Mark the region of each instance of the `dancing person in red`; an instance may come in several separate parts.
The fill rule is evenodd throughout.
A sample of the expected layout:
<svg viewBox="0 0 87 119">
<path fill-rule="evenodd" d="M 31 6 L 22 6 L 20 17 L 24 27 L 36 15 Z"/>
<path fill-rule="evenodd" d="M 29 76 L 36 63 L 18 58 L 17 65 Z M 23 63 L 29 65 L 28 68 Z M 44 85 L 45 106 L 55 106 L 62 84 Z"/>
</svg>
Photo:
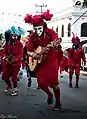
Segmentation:
<svg viewBox="0 0 87 119">
<path fill-rule="evenodd" d="M 80 39 L 76 36 L 75 38 L 75 35 L 72 39 L 72 44 L 73 42 L 72 48 L 69 49 L 68 59 L 69 71 L 69 87 L 72 88 L 72 77 L 75 69 L 76 80 L 76 84 L 75 87 L 78 88 L 79 88 L 79 79 L 80 73 L 81 59 L 84 61 L 85 64 L 86 60 L 86 59 L 84 51 L 81 46 Z"/>
<path fill-rule="evenodd" d="M 17 34 L 11 34 L 13 33 L 9 34 L 12 36 L 8 38 L 10 38 L 8 42 L 6 42 L 4 49 L 4 54 L 5 58 L 4 56 L 5 63 L 3 72 L 2 79 L 3 80 L 6 82 L 7 86 L 5 90 L 5 94 L 6 93 L 12 88 L 12 85 L 10 81 L 10 77 L 12 77 L 13 87 L 13 91 L 11 93 L 12 96 L 14 96 L 18 94 L 17 87 L 18 89 L 18 85 L 17 76 L 20 69 L 21 61 L 23 53 L 23 46 L 20 41 L 17 40 Z"/>
<path fill-rule="evenodd" d="M 42 49 L 42 52 L 48 44 L 51 48 L 49 51 L 49 48 L 48 48 L 46 52 L 43 53 L 43 58 L 42 62 L 41 62 L 36 70 L 36 75 L 38 84 L 42 90 L 46 93 L 48 97 L 47 101 L 48 105 L 49 105 L 53 103 L 53 95 L 50 91 L 48 87 L 51 87 L 52 88 L 56 99 L 55 106 L 53 109 L 55 110 L 59 110 L 61 108 L 60 95 L 60 91 L 58 77 L 58 63 L 57 56 L 56 52 L 58 52 L 54 49 L 57 49 L 58 46 L 54 47 L 56 48 L 51 47 L 51 46 L 50 43 L 53 41 L 58 39 L 58 36 L 56 32 L 55 34 L 55 31 L 51 29 L 49 29 L 44 21 L 45 20 L 49 21 L 53 15 L 49 13 L 49 10 L 46 10 L 48 11 L 41 14 L 42 15 L 37 15 L 33 16 L 28 14 L 29 15 L 26 15 L 25 19 L 24 19 L 26 23 L 32 24 L 33 25 L 33 29 L 34 29 L 33 33 L 30 37 L 27 45 L 27 48 L 30 53 L 30 56 L 34 58 L 37 58 L 38 60 L 38 54 L 35 55 L 34 50 L 36 50 L 40 45 Z"/>
</svg>

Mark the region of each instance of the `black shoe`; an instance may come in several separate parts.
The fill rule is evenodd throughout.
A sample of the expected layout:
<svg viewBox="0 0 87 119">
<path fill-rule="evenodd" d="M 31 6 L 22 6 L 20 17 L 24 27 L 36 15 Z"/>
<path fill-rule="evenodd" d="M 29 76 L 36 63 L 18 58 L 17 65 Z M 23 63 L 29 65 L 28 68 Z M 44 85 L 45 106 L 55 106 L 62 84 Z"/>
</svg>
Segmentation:
<svg viewBox="0 0 87 119">
<path fill-rule="evenodd" d="M 72 83 L 70 83 L 69 86 L 69 88 L 72 88 Z"/>
<path fill-rule="evenodd" d="M 31 78 L 32 77 L 28 78 L 28 82 L 31 82 Z"/>
<path fill-rule="evenodd" d="M 39 90 L 40 88 L 38 85 L 37 89 Z"/>
<path fill-rule="evenodd" d="M 31 87 L 31 78 L 32 77 L 28 78 L 28 87 Z"/>
<path fill-rule="evenodd" d="M 23 74 L 22 70 L 19 74 L 19 78 L 22 78 Z"/>
<path fill-rule="evenodd" d="M 78 82 L 77 84 L 76 82 L 75 88 L 79 88 Z"/>
<path fill-rule="evenodd" d="M 18 94 L 18 92 L 16 91 L 12 91 L 11 94 L 11 96 L 17 96 Z"/>
<path fill-rule="evenodd" d="M 54 105 L 53 111 L 60 111 L 61 107 L 61 103 L 57 104 L 55 104 L 55 107 Z"/>
<path fill-rule="evenodd" d="M 48 97 L 47 101 L 48 105 L 51 105 L 53 102 L 53 97 L 51 98 Z"/>
<path fill-rule="evenodd" d="M 63 78 L 62 74 L 61 76 L 60 74 L 60 78 Z"/>
<path fill-rule="evenodd" d="M 18 80 L 19 81 L 20 81 L 19 77 Z"/>
<path fill-rule="evenodd" d="M 12 92 L 11 91 L 11 96 L 17 96 L 18 95 L 18 91 L 17 88 L 14 88 Z"/>
<path fill-rule="evenodd" d="M 31 83 L 32 82 L 28 81 L 28 87 L 31 87 Z"/>
</svg>

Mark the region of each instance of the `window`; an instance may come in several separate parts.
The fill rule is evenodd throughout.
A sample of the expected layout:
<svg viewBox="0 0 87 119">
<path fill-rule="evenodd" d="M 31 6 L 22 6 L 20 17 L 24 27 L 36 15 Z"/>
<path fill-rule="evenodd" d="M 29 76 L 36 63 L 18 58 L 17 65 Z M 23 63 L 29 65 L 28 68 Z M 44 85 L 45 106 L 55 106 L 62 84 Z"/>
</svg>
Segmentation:
<svg viewBox="0 0 87 119">
<path fill-rule="evenodd" d="M 58 33 L 58 25 L 56 28 L 56 32 Z"/>
<path fill-rule="evenodd" d="M 83 23 L 82 25 L 81 23 L 81 37 L 87 37 L 87 23 Z"/>
<path fill-rule="evenodd" d="M 77 5 L 81 5 L 81 3 L 82 2 L 78 1 L 74 4 Z"/>
<path fill-rule="evenodd" d="M 68 37 L 72 36 L 71 35 L 71 24 L 69 22 L 68 27 Z"/>
<path fill-rule="evenodd" d="M 85 53 L 87 54 L 87 47 L 85 47 L 83 48 Z"/>
<path fill-rule="evenodd" d="M 61 37 L 64 37 L 64 25 L 62 25 L 62 30 Z"/>
</svg>

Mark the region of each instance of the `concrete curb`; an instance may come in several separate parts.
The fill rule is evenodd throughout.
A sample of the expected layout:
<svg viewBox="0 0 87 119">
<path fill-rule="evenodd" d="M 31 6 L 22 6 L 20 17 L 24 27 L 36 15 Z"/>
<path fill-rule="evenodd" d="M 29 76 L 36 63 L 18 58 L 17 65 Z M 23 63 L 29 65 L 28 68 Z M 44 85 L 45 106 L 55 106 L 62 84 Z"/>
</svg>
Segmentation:
<svg viewBox="0 0 87 119">
<path fill-rule="evenodd" d="M 87 71 L 82 71 L 81 69 L 80 74 L 86 76 L 87 76 Z"/>
</svg>

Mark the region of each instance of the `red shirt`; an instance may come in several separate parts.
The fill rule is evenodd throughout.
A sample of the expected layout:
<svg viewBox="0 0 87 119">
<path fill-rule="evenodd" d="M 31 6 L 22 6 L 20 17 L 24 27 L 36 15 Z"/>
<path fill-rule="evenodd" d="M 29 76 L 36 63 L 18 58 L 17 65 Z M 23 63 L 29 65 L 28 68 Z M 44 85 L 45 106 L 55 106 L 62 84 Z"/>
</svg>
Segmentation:
<svg viewBox="0 0 87 119">
<path fill-rule="evenodd" d="M 69 64 L 76 65 L 80 66 L 81 64 L 81 58 L 85 63 L 86 59 L 85 54 L 82 48 L 80 48 L 75 52 L 73 48 L 70 48 L 68 56 L 69 60 L 68 58 L 68 64 L 71 65 Z"/>
<path fill-rule="evenodd" d="M 12 55 L 16 57 L 15 62 L 11 65 L 13 66 L 17 66 L 21 64 L 21 62 L 23 54 L 23 46 L 21 42 L 19 41 L 15 41 L 17 42 L 13 44 L 15 45 L 12 46 L 12 52 L 11 50 Z M 5 57 L 6 56 L 10 53 L 10 43 L 6 43 L 4 49 L 3 53 Z"/>
<path fill-rule="evenodd" d="M 60 71 L 64 71 L 68 65 L 68 58 L 66 58 L 63 54 L 62 59 L 60 65 Z"/>
<path fill-rule="evenodd" d="M 36 71 L 38 82 L 41 81 L 43 82 L 43 85 L 51 86 L 52 83 L 57 83 L 58 85 L 58 65 L 56 51 L 51 49 L 52 50 L 49 50 L 45 61 L 43 62 L 41 62 L 41 63 L 37 71 Z M 58 37 L 57 35 L 53 30 L 46 28 L 45 31 L 44 35 L 38 38 L 36 34 L 34 33 L 32 34 L 30 38 L 27 46 L 29 51 L 34 51 L 34 49 L 35 49 L 39 46 L 43 47 L 48 46 L 46 45 L 50 43 L 50 42 L 55 40 L 59 38 Z"/>
<path fill-rule="evenodd" d="M 58 69 L 59 71 L 59 67 L 63 56 L 63 53 L 61 45 L 58 46 L 58 51 L 56 52 L 57 56 L 58 64 Z"/>
</svg>

